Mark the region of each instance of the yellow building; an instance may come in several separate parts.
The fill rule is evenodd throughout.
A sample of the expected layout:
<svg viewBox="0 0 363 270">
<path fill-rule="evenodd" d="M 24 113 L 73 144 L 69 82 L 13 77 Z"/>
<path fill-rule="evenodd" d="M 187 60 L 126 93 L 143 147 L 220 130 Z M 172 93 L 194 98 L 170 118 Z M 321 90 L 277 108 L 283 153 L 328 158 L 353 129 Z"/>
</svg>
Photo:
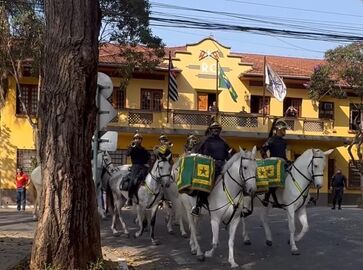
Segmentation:
<svg viewBox="0 0 363 270">
<path fill-rule="evenodd" d="M 274 117 L 284 117 L 291 129 L 287 131 L 288 151 L 288 158 L 293 160 L 308 148 L 318 148 L 325 150 L 337 148 L 330 156 L 325 175 L 325 184 L 321 192 L 320 203 L 328 203 L 328 180 L 339 167 L 349 179 L 345 202 L 357 204 L 360 196 L 359 183 L 359 175 L 349 165 L 349 156 L 344 144 L 348 138 L 354 137 L 356 127 L 355 118 L 357 113 L 353 104 L 361 102 L 351 94 L 348 99 L 336 99 L 326 96 L 318 103 L 310 100 L 305 86 L 314 68 L 323 62 L 322 60 L 274 56 L 266 56 L 266 62 L 283 78 L 287 88 L 287 95 L 282 103 L 267 92 L 263 107 L 263 77 L 264 55 L 237 53 L 209 37 L 195 44 L 188 44 L 182 47 L 168 48 L 171 52 L 178 85 L 179 98 L 177 102 L 173 102 L 168 99 L 168 59 L 151 73 L 135 72 L 126 90 L 117 88 L 121 79 L 113 76 L 119 62 L 117 45 L 105 45 L 100 51 L 100 61 L 99 70 L 108 74 L 112 77 L 115 86 L 112 99 L 114 106 L 118 111 L 118 116 L 106 129 L 119 132 L 118 150 L 112 154 L 115 163 L 127 163 L 125 153 L 135 131 L 139 130 L 144 136 L 143 146 L 151 150 L 158 142 L 158 138 L 161 133 L 167 134 L 174 145 L 173 150 L 175 157 L 182 153 L 187 135 L 191 133 L 202 136 L 215 113 L 209 110 L 215 101 L 219 110 L 217 118 L 223 128 L 222 135 L 233 148 L 241 147 L 251 149 L 254 145 L 261 146 L 268 136 Z M 16 166 L 21 163 L 25 169 L 29 167 L 31 157 L 35 155 L 32 131 L 22 113 L 16 98 L 15 83 L 11 80 L 9 95 L 5 107 L 1 110 L 0 175 L 0 190 L 13 189 Z M 27 101 L 27 105 L 32 113 L 36 110 L 37 78 L 25 77 L 22 80 L 22 92 Z M 237 102 L 233 101 L 228 90 L 217 87 L 216 78 L 217 68 L 222 68 L 238 95 Z M 298 110 L 297 117 L 285 117 L 286 109 L 292 105 Z M 266 115 L 261 114 L 265 107 Z M 219 66 L 215 59 L 218 55 Z"/>
</svg>

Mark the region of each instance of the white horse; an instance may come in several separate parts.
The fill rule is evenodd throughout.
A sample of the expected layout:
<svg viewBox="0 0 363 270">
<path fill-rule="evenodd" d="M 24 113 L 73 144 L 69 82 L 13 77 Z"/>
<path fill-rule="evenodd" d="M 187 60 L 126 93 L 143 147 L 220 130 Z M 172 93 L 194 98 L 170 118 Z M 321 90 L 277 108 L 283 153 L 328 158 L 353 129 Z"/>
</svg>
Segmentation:
<svg viewBox="0 0 363 270">
<path fill-rule="evenodd" d="M 146 210 L 151 210 L 151 226 L 150 235 L 153 244 L 158 244 L 158 241 L 154 237 L 156 214 L 160 200 L 162 199 L 164 186 L 168 186 L 170 181 L 171 165 L 169 161 L 172 155 L 163 158 L 158 156 L 151 170 L 146 177 L 144 184 L 139 187 L 138 194 L 139 202 L 136 206 L 137 214 L 137 220 L 139 224 L 139 231 L 135 232 L 135 237 L 141 236 L 147 224 L 146 214 Z M 113 215 L 111 228 L 114 235 L 119 233 L 116 229 L 116 219 L 119 218 L 125 234 L 129 236 L 129 233 L 126 225 L 122 218 L 121 211 L 128 198 L 128 191 L 120 190 L 120 186 L 123 180 L 123 178 L 128 172 L 129 165 L 124 165 L 119 167 L 119 170 L 111 174 L 109 178 L 102 177 L 103 184 L 102 185 L 107 187 L 108 195 L 112 197 L 111 206 L 113 209 Z M 136 203 L 136 198 L 132 198 L 135 205 Z"/>
<path fill-rule="evenodd" d="M 33 220 L 37 220 L 38 219 L 39 211 L 40 199 L 41 201 L 42 193 L 43 181 L 41 173 L 41 166 L 39 165 L 31 172 L 30 176 L 30 180 L 34 187 L 33 194 L 34 199 L 34 203 Z M 113 166 L 113 165 L 110 157 L 107 152 L 103 152 L 105 153 L 100 153 L 98 156 L 100 166 L 106 168 L 111 173 L 117 169 Z M 100 193 L 100 182 L 99 180 L 96 184 L 96 192 L 97 198 L 99 197 Z M 103 210 L 98 205 L 98 211 L 101 216 L 104 216 Z"/>
<path fill-rule="evenodd" d="M 213 236 L 212 245 L 212 249 L 205 253 L 205 257 L 212 257 L 219 241 L 219 229 L 221 222 L 229 226 L 229 239 L 228 243 L 229 249 L 229 256 L 228 260 L 232 267 L 238 267 L 234 259 L 234 243 L 235 233 L 240 220 L 240 217 L 243 206 L 244 192 L 250 193 L 254 193 L 256 189 L 256 162 L 255 160 L 256 150 L 255 146 L 251 152 L 243 151 L 242 149 L 231 158 L 224 166 L 222 172 L 208 198 Z M 196 198 L 182 193 L 180 196 L 186 211 L 189 223 L 190 231 L 190 245 L 192 254 L 197 256 L 200 261 L 204 260 L 204 255 L 202 252 L 197 239 L 196 224 L 197 218 L 191 215 L 191 209 L 196 203 Z"/>
<path fill-rule="evenodd" d="M 308 230 L 308 224 L 306 210 L 306 205 L 309 200 L 309 188 L 313 183 L 318 190 L 323 186 L 323 175 L 326 162 L 326 157 L 333 152 L 334 148 L 325 152 L 318 149 L 308 149 L 293 163 L 287 176 L 285 182 L 285 187 L 277 189 L 276 193 L 278 201 L 287 211 L 288 223 L 290 234 L 289 242 L 291 246 L 291 251 L 293 255 L 299 255 L 299 251 L 296 245 L 296 242 L 302 239 L 304 235 Z M 272 244 L 272 239 L 270 227 L 269 227 L 267 218 L 272 205 L 270 202 L 261 214 L 261 218 L 265 232 L 266 238 L 266 244 L 271 247 Z M 297 235 L 295 235 L 295 212 L 302 226 L 301 232 Z"/>
</svg>

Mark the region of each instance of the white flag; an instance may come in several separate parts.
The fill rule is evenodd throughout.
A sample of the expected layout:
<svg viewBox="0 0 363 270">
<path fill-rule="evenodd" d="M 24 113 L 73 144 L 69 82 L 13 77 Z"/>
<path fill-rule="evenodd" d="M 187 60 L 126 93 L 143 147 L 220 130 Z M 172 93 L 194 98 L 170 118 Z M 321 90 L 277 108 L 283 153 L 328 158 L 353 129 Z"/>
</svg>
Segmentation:
<svg viewBox="0 0 363 270">
<path fill-rule="evenodd" d="M 278 74 L 273 71 L 271 67 L 267 64 L 265 66 L 265 80 L 266 88 L 275 98 L 281 102 L 283 101 L 286 96 L 287 91 L 286 86 L 283 81 L 279 76 Z"/>
</svg>

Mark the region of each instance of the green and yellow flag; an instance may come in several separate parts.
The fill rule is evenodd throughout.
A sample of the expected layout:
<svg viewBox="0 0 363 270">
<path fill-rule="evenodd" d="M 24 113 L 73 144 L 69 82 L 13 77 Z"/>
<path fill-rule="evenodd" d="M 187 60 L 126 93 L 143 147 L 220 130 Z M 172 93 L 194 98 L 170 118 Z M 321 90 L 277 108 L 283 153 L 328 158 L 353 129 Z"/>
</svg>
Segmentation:
<svg viewBox="0 0 363 270">
<path fill-rule="evenodd" d="M 234 102 L 237 102 L 238 95 L 237 94 L 229 80 L 224 72 L 224 71 L 220 65 L 219 66 L 219 88 L 223 88 L 228 89 L 232 99 L 233 99 Z"/>
</svg>

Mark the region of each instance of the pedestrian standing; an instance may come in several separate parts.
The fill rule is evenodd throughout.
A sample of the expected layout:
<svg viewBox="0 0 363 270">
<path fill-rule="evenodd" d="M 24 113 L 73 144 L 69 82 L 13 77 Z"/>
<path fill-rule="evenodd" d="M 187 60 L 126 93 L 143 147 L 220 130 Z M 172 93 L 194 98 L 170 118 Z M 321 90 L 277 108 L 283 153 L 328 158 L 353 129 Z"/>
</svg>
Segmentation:
<svg viewBox="0 0 363 270">
<path fill-rule="evenodd" d="M 346 184 L 347 181 L 345 176 L 342 173 L 340 169 L 339 168 L 334 176 L 333 174 L 331 181 L 331 185 L 333 197 L 333 205 L 332 209 L 334 210 L 336 206 L 336 203 L 338 203 L 338 209 L 341 210 L 341 206 L 343 197 L 344 189 L 347 185 Z"/>
<path fill-rule="evenodd" d="M 18 169 L 17 167 L 16 180 L 16 185 L 17 191 L 16 195 L 17 205 L 17 209 L 18 211 L 22 210 L 25 211 L 26 199 L 26 188 L 29 182 L 29 178 L 26 173 L 24 173 L 22 168 L 20 166 Z"/>
</svg>

